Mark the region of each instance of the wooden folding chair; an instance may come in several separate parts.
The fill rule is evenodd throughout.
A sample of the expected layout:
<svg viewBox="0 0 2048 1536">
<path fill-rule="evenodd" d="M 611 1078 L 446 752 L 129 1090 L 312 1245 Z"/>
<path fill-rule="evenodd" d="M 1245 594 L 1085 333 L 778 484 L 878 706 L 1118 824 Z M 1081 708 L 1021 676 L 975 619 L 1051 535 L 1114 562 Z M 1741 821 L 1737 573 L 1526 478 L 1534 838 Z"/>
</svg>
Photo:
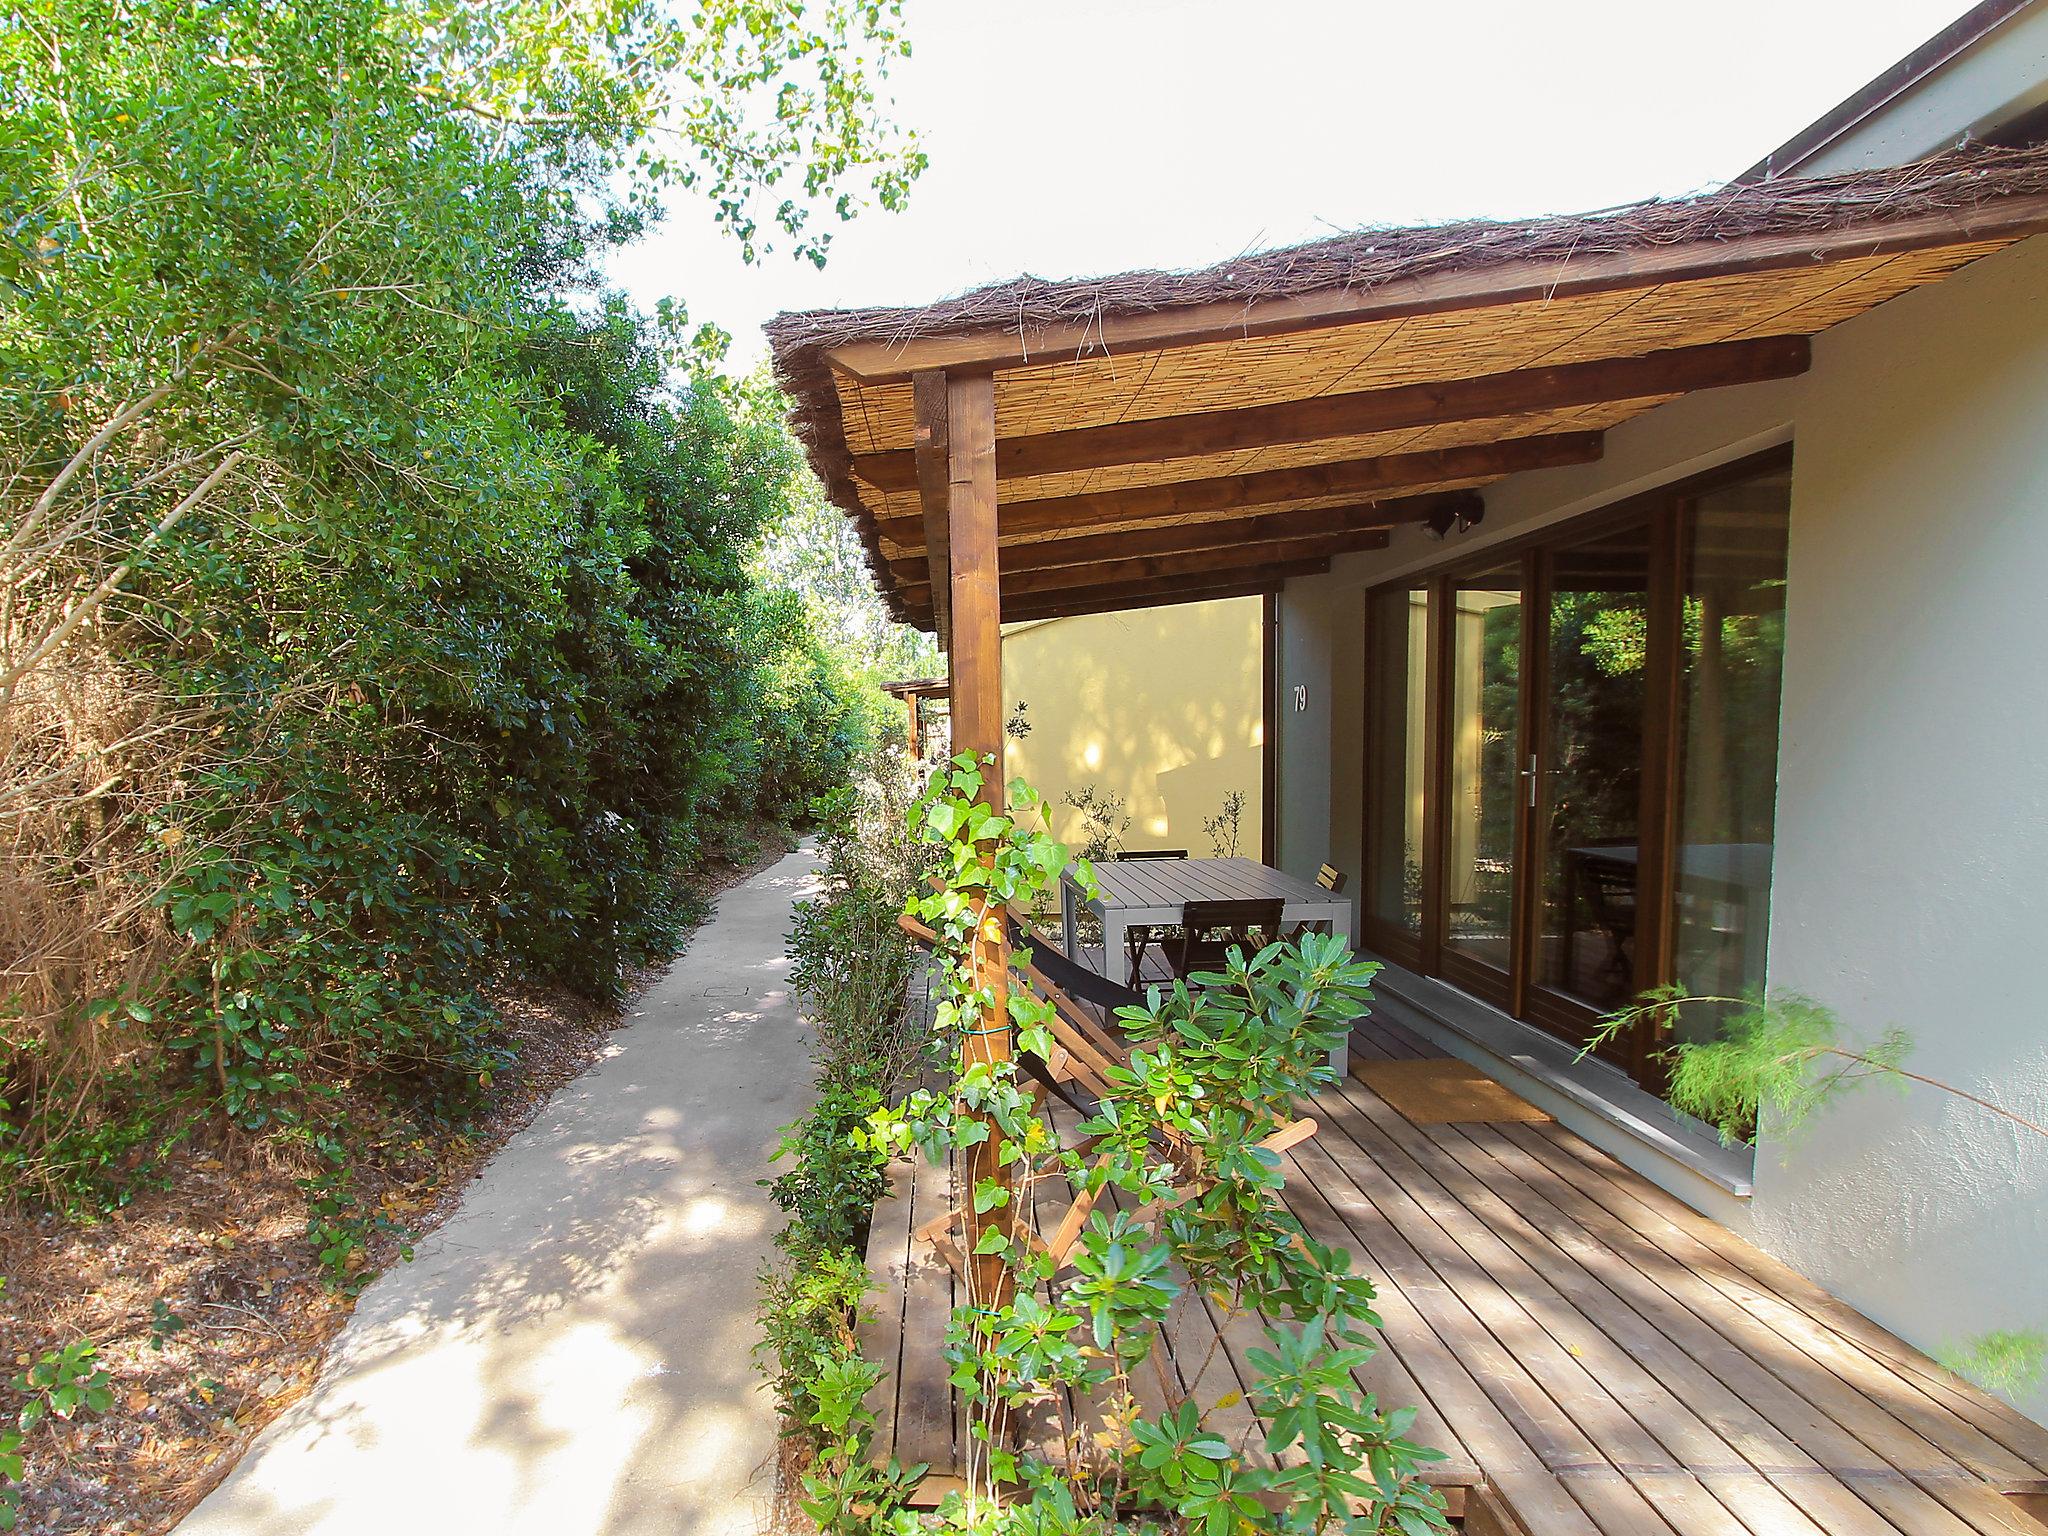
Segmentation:
<svg viewBox="0 0 2048 1536">
<path fill-rule="evenodd" d="M 1032 1081 L 1040 1104 L 1048 1092 L 1087 1117 L 1095 1114 L 1096 1103 L 1082 1104 L 1074 1089 L 1098 1102 L 1112 1091 L 1111 1070 L 1130 1067 L 1131 1046 L 1114 1024 L 1114 1007 L 1143 1005 L 1142 995 L 1079 965 L 1047 942 L 1026 922 L 1010 912 L 1006 922 L 1013 951 L 1030 952 L 1022 967 L 1025 982 L 1054 1009 L 1047 1026 L 1053 1045 L 1042 1063 L 1027 1051 L 1012 1058 Z M 1098 1199 L 1100 1191 L 1082 1187 L 1050 1240 L 1028 1235 L 1033 1247 L 1050 1255 L 1056 1272 L 1064 1267 Z M 965 1256 L 954 1234 L 963 1228 L 964 1213 L 956 1207 L 918 1230 L 957 1274 L 965 1275 Z M 1317 1134 L 1316 1121 L 1306 1116 L 1284 1124 L 1259 1144 L 1277 1154 Z M 937 944 L 934 931 L 906 913 L 897 919 L 902 930 L 923 948 Z M 1177 1132 L 1162 1132 L 1178 1152 L 1191 1150 Z M 1099 1020 L 1076 998 L 1076 993 L 1106 1012 Z M 1084 1142 L 1076 1149 L 1086 1155 L 1094 1144 Z M 1098 1169 L 1108 1160 L 1105 1153 L 1094 1165 Z"/>
</svg>

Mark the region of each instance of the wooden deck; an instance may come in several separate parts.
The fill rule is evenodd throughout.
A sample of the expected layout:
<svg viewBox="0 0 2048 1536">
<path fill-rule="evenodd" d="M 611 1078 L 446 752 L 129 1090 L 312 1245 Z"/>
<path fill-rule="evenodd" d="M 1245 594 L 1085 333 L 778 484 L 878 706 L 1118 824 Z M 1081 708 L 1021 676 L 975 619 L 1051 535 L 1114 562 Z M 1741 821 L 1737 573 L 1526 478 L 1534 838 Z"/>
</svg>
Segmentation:
<svg viewBox="0 0 2048 1536">
<path fill-rule="evenodd" d="M 1386 1404 L 1419 1406 L 1415 1435 L 1449 1454 L 1430 1471 L 1470 1530 L 1538 1536 L 2048 1536 L 2034 1515 L 2048 1491 L 2048 1431 L 1972 1387 L 1796 1274 L 1553 1123 L 1418 1124 L 1398 1113 L 1355 1075 L 1365 1061 L 1438 1054 L 1396 1024 L 1370 1020 L 1353 1037 L 1354 1076 L 1316 1099 L 1319 1135 L 1289 1155 L 1288 1203 L 1318 1240 L 1347 1246 L 1378 1285 L 1384 1347 L 1359 1377 Z M 884 1286 L 865 1344 L 893 1373 L 884 1386 L 878 1451 L 932 1466 L 931 1492 L 958 1476 L 961 1429 L 940 1348 L 952 1300 L 952 1275 L 912 1233 L 951 1204 L 947 1170 L 901 1165 L 876 1216 L 868 1259 Z M 1256 1319 L 1224 1319 L 1202 1299 L 1182 1296 L 1167 1327 L 1174 1384 L 1206 1402 L 1238 1387 L 1244 1343 L 1257 1341 Z"/>
</svg>

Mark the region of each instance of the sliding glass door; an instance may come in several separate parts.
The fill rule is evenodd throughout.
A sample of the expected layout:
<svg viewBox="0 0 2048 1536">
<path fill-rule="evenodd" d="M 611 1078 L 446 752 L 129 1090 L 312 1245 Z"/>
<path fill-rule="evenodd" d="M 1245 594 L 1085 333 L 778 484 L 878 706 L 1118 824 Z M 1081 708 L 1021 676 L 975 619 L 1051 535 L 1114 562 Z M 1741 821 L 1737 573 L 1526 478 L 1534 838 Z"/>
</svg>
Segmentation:
<svg viewBox="0 0 2048 1536">
<path fill-rule="evenodd" d="M 1774 826 L 1790 495 L 1790 471 L 1780 471 L 1702 494 L 1686 507 L 1681 534 L 1684 616 L 1677 745 L 1672 978 L 1696 994 L 1736 997 L 1763 988 Z M 1712 1012 L 1697 1009 L 1679 1020 L 1678 1028 L 1697 1034 L 1715 1027 Z"/>
<path fill-rule="evenodd" d="M 1481 565 L 1459 566 L 1371 593 L 1367 601 L 1363 925 L 1367 942 L 1398 961 L 1440 977 L 1577 1045 L 1608 1015 L 1672 980 L 1695 992 L 1735 995 L 1764 986 L 1789 523 L 1788 452 L 1648 495 L 1520 542 Z M 1653 1088 L 1660 1084 L 1656 1031 L 1641 1031 L 1603 1046 L 1603 1053 Z"/>
<path fill-rule="evenodd" d="M 1443 946 L 1445 966 L 1490 1000 L 1507 991 L 1513 954 L 1519 808 L 1525 783 L 1520 724 L 1524 600 L 1521 565 L 1515 563 L 1455 577 L 1447 586 L 1450 633 L 1443 837 Z"/>
<path fill-rule="evenodd" d="M 1584 1023 L 1583 1010 L 1604 1013 L 1630 1003 L 1637 991 L 1637 944 L 1652 532 L 1645 520 L 1542 552 L 1546 643 L 1540 680 L 1539 739 L 1534 748 L 1539 780 L 1541 861 L 1531 1010 L 1543 1023 L 1569 1030 Z"/>
<path fill-rule="evenodd" d="M 1362 883 L 1364 927 L 1374 945 L 1410 966 L 1419 963 L 1423 931 L 1424 793 L 1430 711 L 1427 688 L 1429 633 L 1426 586 L 1385 589 L 1370 598 L 1367 621 L 1368 714 L 1366 724 L 1366 858 Z"/>
</svg>

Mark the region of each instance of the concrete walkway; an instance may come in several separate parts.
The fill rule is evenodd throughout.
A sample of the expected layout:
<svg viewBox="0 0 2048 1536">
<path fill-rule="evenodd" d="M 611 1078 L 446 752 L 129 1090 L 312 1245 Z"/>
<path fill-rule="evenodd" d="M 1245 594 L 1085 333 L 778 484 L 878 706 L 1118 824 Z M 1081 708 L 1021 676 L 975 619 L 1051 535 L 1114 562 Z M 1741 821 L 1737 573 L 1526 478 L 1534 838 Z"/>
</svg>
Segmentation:
<svg viewBox="0 0 2048 1536">
<path fill-rule="evenodd" d="M 470 1532 L 507 1536 L 687 1536 L 760 1531 L 771 1504 L 775 1434 L 772 1406 L 752 1370 L 754 1272 L 771 1251 L 780 1216 L 755 1182 L 767 1172 L 779 1130 L 810 1102 L 809 1034 L 787 993 L 783 945 L 793 902 L 813 888 L 814 858 L 801 850 L 727 893 L 680 961 L 648 992 L 599 1065 L 562 1090 L 493 1160 L 446 1223 L 364 1293 L 315 1390 L 267 1429 L 229 1478 L 178 1528 L 179 1536 L 457 1536 Z"/>
</svg>

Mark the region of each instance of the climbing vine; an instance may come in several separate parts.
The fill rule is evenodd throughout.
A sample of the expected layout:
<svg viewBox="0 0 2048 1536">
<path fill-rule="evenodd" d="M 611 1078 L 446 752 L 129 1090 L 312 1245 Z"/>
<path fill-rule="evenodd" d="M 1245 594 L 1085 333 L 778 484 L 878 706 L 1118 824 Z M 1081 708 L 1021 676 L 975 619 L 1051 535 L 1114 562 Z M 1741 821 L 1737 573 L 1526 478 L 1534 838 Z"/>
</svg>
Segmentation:
<svg viewBox="0 0 2048 1536">
<path fill-rule="evenodd" d="M 873 1116 L 864 1138 L 889 1154 L 914 1153 L 966 1169 L 955 1230 L 968 1283 L 948 1326 L 944 1359 L 970 1417 L 963 1486 L 923 1516 L 903 1504 L 922 1470 L 870 1462 L 868 1395 L 882 1368 L 857 1357 L 836 1359 L 811 1387 L 821 1454 L 806 1483 L 805 1509 L 830 1532 L 938 1529 L 1035 1532 L 1431 1532 L 1446 1529 L 1441 1499 L 1419 1476 L 1435 1453 L 1405 1439 L 1415 1410 L 1379 1403 L 1354 1374 L 1375 1353 L 1373 1287 L 1342 1252 L 1314 1242 L 1281 1201 L 1282 1158 L 1267 1142 L 1288 1125 L 1294 1102 L 1329 1079 L 1328 1057 L 1364 1009 L 1373 972 L 1334 938 L 1311 935 L 1231 957 L 1224 972 L 1160 990 L 1118 1016 L 1132 1049 L 1087 1119 L 1061 1124 L 1014 1062 L 956 1049 L 953 1079 Z M 911 813 L 912 827 L 939 851 L 942 880 L 911 900 L 912 915 L 932 930 L 944 989 L 934 1026 L 959 1046 L 1006 1017 L 1020 1051 L 1044 1064 L 1058 1059 L 1054 1006 L 1027 982 L 1030 952 L 1013 952 L 1005 989 L 967 963 L 1010 910 L 1034 910 L 1056 891 L 1069 851 L 1041 831 L 1043 802 L 1023 783 L 1009 785 L 1009 814 L 984 804 L 985 764 L 963 755 L 937 770 Z M 1168 1367 L 1164 1342 L 1180 1308 L 1204 1306 L 1249 1323 L 1263 1339 L 1237 1362 L 1248 1385 L 1217 1391 L 1210 1382 L 1238 1376 L 1210 1356 Z M 1030 1217 L 1041 1202 L 1089 1212 L 1069 1248 L 1050 1245 Z"/>
</svg>

